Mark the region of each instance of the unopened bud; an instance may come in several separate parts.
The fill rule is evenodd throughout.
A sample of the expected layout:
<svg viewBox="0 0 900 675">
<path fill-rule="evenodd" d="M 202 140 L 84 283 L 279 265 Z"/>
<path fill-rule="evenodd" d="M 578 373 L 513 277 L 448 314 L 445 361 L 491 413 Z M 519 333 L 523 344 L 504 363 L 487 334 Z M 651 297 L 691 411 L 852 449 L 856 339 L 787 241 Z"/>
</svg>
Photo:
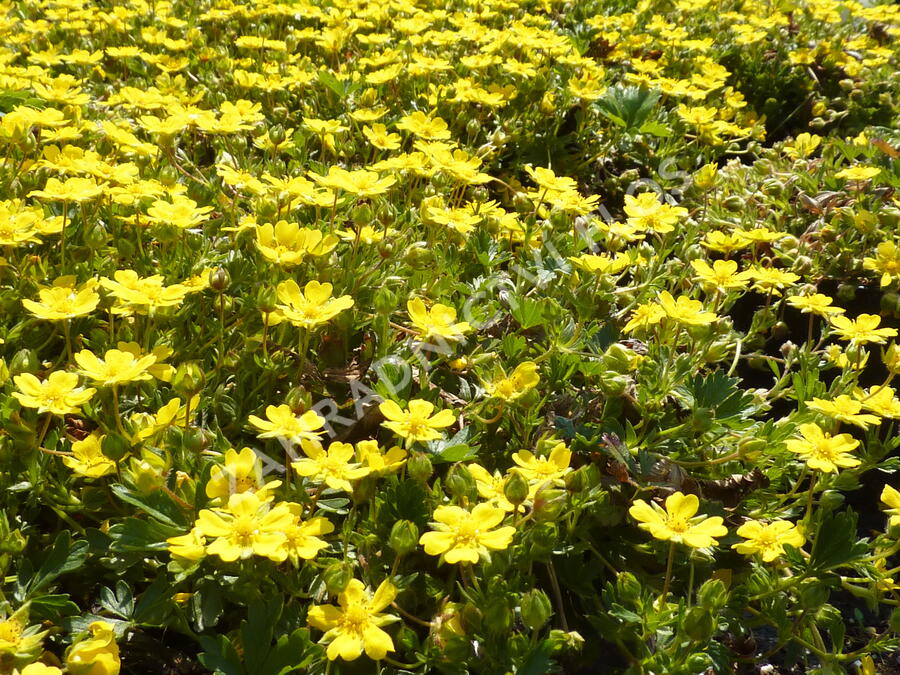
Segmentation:
<svg viewBox="0 0 900 675">
<path fill-rule="evenodd" d="M 419 537 L 419 531 L 416 525 L 412 522 L 408 520 L 400 520 L 395 523 L 390 533 L 388 541 L 389 546 L 398 556 L 407 555 L 416 549 Z"/>
</svg>

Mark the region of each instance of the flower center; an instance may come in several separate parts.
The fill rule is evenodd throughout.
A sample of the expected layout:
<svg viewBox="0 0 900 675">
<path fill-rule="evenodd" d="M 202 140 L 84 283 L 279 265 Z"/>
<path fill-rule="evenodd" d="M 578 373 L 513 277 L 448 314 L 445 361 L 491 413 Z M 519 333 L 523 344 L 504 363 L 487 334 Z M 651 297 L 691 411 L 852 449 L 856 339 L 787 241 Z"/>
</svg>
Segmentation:
<svg viewBox="0 0 900 675">
<path fill-rule="evenodd" d="M 361 635 L 369 622 L 369 613 L 365 608 L 357 604 L 347 608 L 342 618 L 342 626 L 345 631 Z"/>
</svg>

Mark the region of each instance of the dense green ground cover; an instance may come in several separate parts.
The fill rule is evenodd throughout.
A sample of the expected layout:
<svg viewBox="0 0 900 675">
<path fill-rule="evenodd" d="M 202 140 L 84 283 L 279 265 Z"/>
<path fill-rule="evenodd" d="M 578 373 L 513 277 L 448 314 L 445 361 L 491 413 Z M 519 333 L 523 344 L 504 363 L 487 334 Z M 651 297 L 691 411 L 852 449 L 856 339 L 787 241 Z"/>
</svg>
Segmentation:
<svg viewBox="0 0 900 675">
<path fill-rule="evenodd" d="M 98 675 L 121 673 L 641 673 L 888 672 L 900 647 L 900 496 L 896 484 L 900 305 L 898 5 L 833 0 L 577 2 L 304 0 L 297 2 L 26 0 L 0 3 L 0 547 L 0 673 Z"/>
</svg>

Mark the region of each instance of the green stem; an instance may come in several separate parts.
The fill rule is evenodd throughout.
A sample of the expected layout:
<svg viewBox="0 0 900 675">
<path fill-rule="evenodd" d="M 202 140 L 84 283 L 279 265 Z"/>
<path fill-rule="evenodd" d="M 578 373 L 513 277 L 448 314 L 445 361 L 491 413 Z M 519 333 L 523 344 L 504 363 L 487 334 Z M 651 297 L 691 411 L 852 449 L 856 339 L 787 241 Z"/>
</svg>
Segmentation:
<svg viewBox="0 0 900 675">
<path fill-rule="evenodd" d="M 675 542 L 671 540 L 668 555 L 667 564 L 662 594 L 660 600 L 661 607 L 666 601 L 669 591 L 675 554 Z"/>
</svg>

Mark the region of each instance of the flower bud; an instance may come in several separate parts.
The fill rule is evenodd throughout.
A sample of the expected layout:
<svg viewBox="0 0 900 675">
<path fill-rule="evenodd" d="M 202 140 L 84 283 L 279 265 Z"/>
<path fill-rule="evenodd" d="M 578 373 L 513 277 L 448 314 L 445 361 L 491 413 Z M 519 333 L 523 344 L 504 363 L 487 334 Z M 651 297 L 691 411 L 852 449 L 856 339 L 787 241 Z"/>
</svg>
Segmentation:
<svg viewBox="0 0 900 675">
<path fill-rule="evenodd" d="M 626 571 L 620 573 L 616 578 L 616 585 L 619 598 L 624 602 L 630 604 L 634 604 L 640 599 L 641 593 L 641 584 L 632 573 Z"/>
<path fill-rule="evenodd" d="M 341 593 L 346 589 L 353 577 L 353 565 L 347 562 L 335 562 L 327 567 L 322 574 L 325 585 L 328 592 L 333 595 L 337 595 Z"/>
<path fill-rule="evenodd" d="M 311 409 L 312 403 L 312 395 L 303 385 L 299 385 L 289 390 L 285 398 L 285 402 L 294 414 L 299 416 Z"/>
<path fill-rule="evenodd" d="M 520 602 L 520 610 L 523 623 L 531 630 L 537 630 L 544 626 L 553 613 L 550 601 L 545 592 L 539 589 L 532 589 L 523 595 Z"/>
<path fill-rule="evenodd" d="M 40 366 L 39 360 L 35 351 L 30 349 L 21 349 L 14 354 L 10 362 L 9 369 L 10 374 L 14 376 L 25 373 L 29 373 L 34 374 L 39 370 Z"/>
<path fill-rule="evenodd" d="M 258 291 L 256 296 L 257 306 L 260 311 L 267 314 L 273 312 L 276 308 L 277 298 L 276 291 L 274 288 L 267 286 L 263 286 Z"/>
<path fill-rule="evenodd" d="M 391 530 L 388 541 L 390 548 L 399 556 L 406 555 L 415 550 L 418 544 L 419 535 L 419 531 L 416 525 L 412 522 L 408 520 L 399 520 L 394 525 Z"/>
<path fill-rule="evenodd" d="M 689 609 L 684 617 L 682 625 L 686 634 L 695 641 L 702 642 L 707 641 L 716 629 L 716 623 L 715 619 L 706 607 L 696 606 Z"/>
<path fill-rule="evenodd" d="M 406 467 L 410 477 L 415 480 L 423 482 L 427 481 L 433 475 L 433 468 L 432 463 L 428 456 L 421 452 L 415 452 L 407 461 Z"/>
<path fill-rule="evenodd" d="M 377 313 L 385 315 L 389 315 L 396 309 L 398 300 L 396 293 L 387 287 L 381 287 L 375 292 L 373 302 L 374 307 Z"/>
<path fill-rule="evenodd" d="M 209 286 L 218 293 L 222 293 L 231 283 L 230 275 L 226 269 L 222 267 L 219 267 L 209 272 Z"/>
<path fill-rule="evenodd" d="M 509 502 L 517 507 L 523 503 L 527 499 L 529 492 L 529 487 L 528 483 L 522 475 L 517 471 L 513 471 L 504 483 L 503 488 L 504 495 Z"/>
<path fill-rule="evenodd" d="M 474 478 L 466 466 L 461 463 L 456 463 L 449 469 L 446 479 L 445 486 L 449 494 L 453 497 L 460 500 L 465 499 L 474 500 L 477 493 L 477 488 Z"/>
<path fill-rule="evenodd" d="M 173 389 L 180 395 L 184 397 L 189 397 L 199 392 L 203 387 L 205 378 L 201 368 L 197 362 L 185 362 L 178 366 L 172 380 Z"/>
</svg>

